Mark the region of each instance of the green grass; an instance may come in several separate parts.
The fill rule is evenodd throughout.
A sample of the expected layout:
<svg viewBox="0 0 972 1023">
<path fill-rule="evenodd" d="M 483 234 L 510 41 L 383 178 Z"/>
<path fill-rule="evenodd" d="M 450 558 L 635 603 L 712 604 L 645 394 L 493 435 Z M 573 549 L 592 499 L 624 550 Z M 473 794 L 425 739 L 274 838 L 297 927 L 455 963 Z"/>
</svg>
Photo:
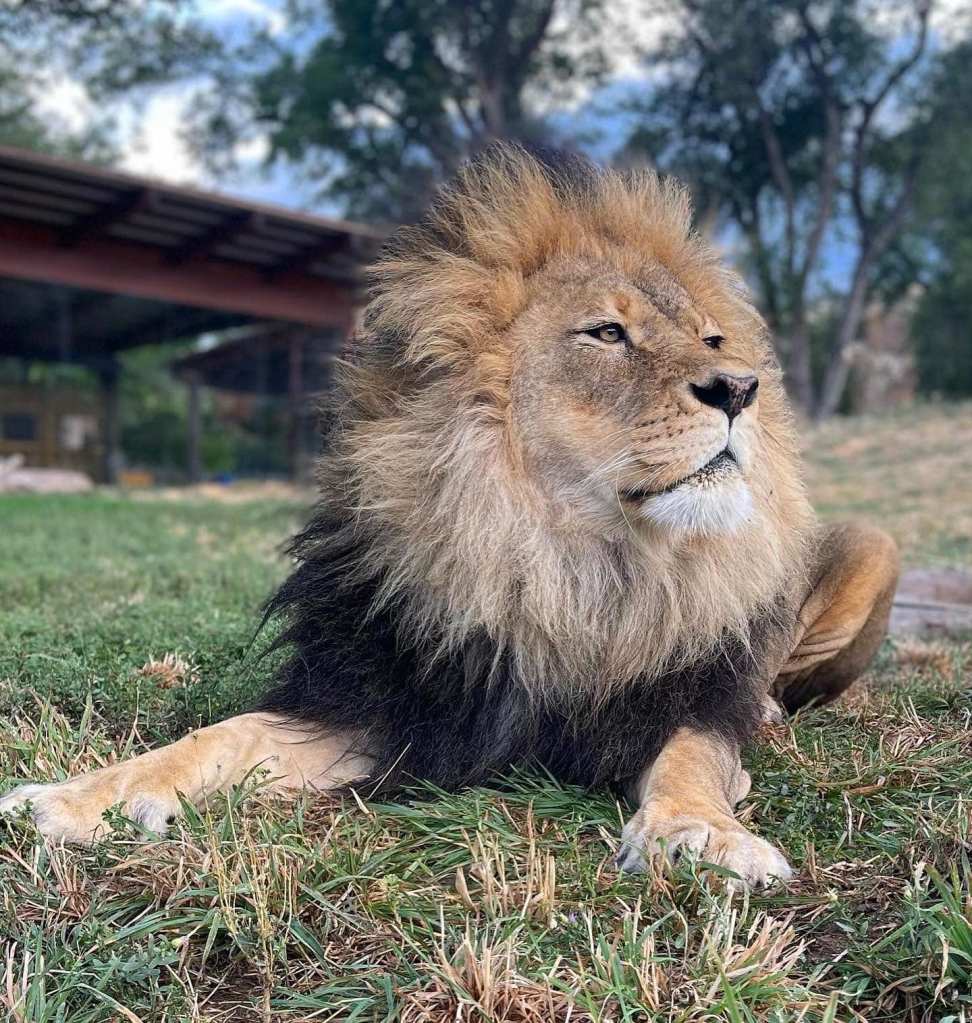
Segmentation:
<svg viewBox="0 0 972 1023">
<path fill-rule="evenodd" d="M 100 495 L 53 497 L 9 496 L 0 498 L 0 519 L 6 541 L 0 545 L 0 711 L 24 705 L 27 690 L 48 698 L 76 719 L 89 699 L 114 720 L 131 723 L 137 713 L 146 738 L 169 738 L 190 725 L 222 715 L 247 702 L 260 685 L 260 666 L 246 654 L 260 620 L 259 608 L 285 570 L 279 548 L 303 512 L 298 506 L 279 503 L 214 504 L 197 501 L 152 501 Z M 193 660 L 200 681 L 190 688 L 161 689 L 142 683 L 135 673 L 151 658 L 168 652 L 182 653 Z"/>
<path fill-rule="evenodd" d="M 785 892 L 731 897 L 688 863 L 661 877 L 618 877 L 610 862 L 626 806 L 540 777 L 522 774 L 458 796 L 420 790 L 393 804 L 305 798 L 292 805 L 267 797 L 256 779 L 204 813 L 189 808 L 168 838 L 146 844 L 120 816 L 113 837 L 86 851 L 43 844 L 24 818 L 0 822 L 0 1007 L 15 1021 L 220 1020 L 584 1021 L 964 1021 L 972 1017 L 972 689 L 972 647 L 888 643 L 871 673 L 849 699 L 766 732 L 746 756 L 756 782 L 743 812 L 760 834 L 786 849 L 800 876 Z M 75 498 L 0 498 L 0 791 L 21 780 L 62 777 L 127 755 L 248 706 L 268 668 L 249 650 L 262 602 L 287 568 L 277 549 L 303 512 L 287 501 L 224 504 L 185 499 L 153 501 L 100 494 Z M 944 542 L 940 520 L 934 551 L 961 550 Z M 828 459 L 837 439 L 820 447 Z"/>
</svg>

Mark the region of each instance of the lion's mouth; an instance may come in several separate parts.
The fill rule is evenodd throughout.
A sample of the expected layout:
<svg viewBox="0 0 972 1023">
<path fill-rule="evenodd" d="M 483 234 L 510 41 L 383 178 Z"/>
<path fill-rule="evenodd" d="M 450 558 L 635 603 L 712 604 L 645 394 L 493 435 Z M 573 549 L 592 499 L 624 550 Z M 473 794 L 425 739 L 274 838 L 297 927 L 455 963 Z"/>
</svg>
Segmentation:
<svg viewBox="0 0 972 1023">
<path fill-rule="evenodd" d="M 640 502 L 652 497 L 668 493 L 685 484 L 703 484 L 716 481 L 734 471 L 738 466 L 737 460 L 733 453 L 728 448 L 724 448 L 704 465 L 692 473 L 660 489 L 652 490 L 645 488 L 627 490 L 620 492 L 625 499 L 636 502 Z"/>
</svg>

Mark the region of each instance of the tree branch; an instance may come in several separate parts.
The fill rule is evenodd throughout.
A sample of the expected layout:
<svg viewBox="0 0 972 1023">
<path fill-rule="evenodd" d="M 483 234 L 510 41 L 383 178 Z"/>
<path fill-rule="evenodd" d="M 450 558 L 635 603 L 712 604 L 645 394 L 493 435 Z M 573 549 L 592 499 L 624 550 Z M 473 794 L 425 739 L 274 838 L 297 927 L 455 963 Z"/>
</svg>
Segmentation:
<svg viewBox="0 0 972 1023">
<path fill-rule="evenodd" d="M 817 178 L 818 190 L 816 219 L 808 237 L 798 278 L 799 287 L 802 292 L 815 265 L 826 230 L 832 214 L 837 185 L 840 159 L 840 139 L 843 121 L 839 107 L 832 101 L 826 101 L 825 112 L 827 124 L 821 168 Z"/>
<path fill-rule="evenodd" d="M 758 93 L 758 89 L 753 82 L 753 93 L 758 110 L 759 123 L 772 177 L 783 199 L 784 205 L 786 243 L 786 260 L 787 278 L 793 280 L 796 249 L 796 228 L 795 224 L 796 202 L 795 192 L 775 127 Z"/>
<path fill-rule="evenodd" d="M 862 246 L 854 272 L 852 286 L 846 301 L 825 374 L 817 415 L 821 420 L 833 415 L 839 406 L 850 370 L 848 351 L 857 334 L 867 300 L 872 291 L 871 269 L 883 255 L 899 232 L 902 223 L 912 203 L 917 183 L 919 163 L 917 157 L 912 162 L 904 184 L 889 214 L 882 222 L 876 233 L 862 240 Z"/>
<path fill-rule="evenodd" d="M 866 158 L 867 138 L 875 115 L 892 91 L 918 62 L 924 53 L 928 38 L 928 24 L 931 4 L 929 0 L 917 0 L 918 31 L 912 51 L 893 68 L 871 98 L 862 101 L 860 120 L 855 130 L 852 157 L 851 201 L 862 237 L 867 237 L 874 226 L 865 206 L 863 181 Z"/>
</svg>

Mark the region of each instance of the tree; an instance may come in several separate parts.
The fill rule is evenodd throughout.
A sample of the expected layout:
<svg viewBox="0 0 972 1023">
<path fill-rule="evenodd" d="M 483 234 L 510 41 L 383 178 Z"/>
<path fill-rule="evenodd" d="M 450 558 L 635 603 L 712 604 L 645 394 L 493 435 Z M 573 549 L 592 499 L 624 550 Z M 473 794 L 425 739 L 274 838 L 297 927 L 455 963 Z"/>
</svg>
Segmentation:
<svg viewBox="0 0 972 1023">
<path fill-rule="evenodd" d="M 925 163 L 917 184 L 914 215 L 906 233 L 889 256 L 887 276 L 893 281 L 906 276 L 923 284 L 923 293 L 911 325 L 920 389 L 956 397 L 972 394 L 972 195 L 972 178 L 967 171 L 972 163 L 972 125 L 968 116 L 972 93 L 972 39 L 956 46 L 941 63 L 933 90 L 936 128 L 934 158 Z"/>
<path fill-rule="evenodd" d="M 6 0 L 0 4 L 0 143 L 54 152 L 97 162 L 111 162 L 117 155 L 117 140 L 110 108 L 92 101 L 93 117 L 79 127 L 39 103 L 51 89 L 68 82 L 94 100 L 126 93 L 132 86 L 148 80 L 156 83 L 196 73 L 207 54 L 211 57 L 222 50 L 218 42 L 193 15 L 194 0 Z"/>
<path fill-rule="evenodd" d="M 10 66 L 47 66 L 59 61 L 103 108 L 132 107 L 153 91 L 178 85 L 190 89 L 185 135 L 213 171 L 221 173 L 255 162 L 254 153 L 302 172 L 351 215 L 392 220 L 413 218 L 425 207 L 437 182 L 452 174 L 462 160 L 495 139 L 571 142 L 554 136 L 550 116 L 570 100 L 581 100 L 608 73 L 609 7 L 605 0 L 312 0 L 283 1 L 273 25 L 240 17 L 216 18 L 201 0 L 11 0 L 0 8 L 0 69 L 6 47 L 14 56 Z M 628 48 L 622 33 L 612 33 L 612 54 Z"/>
<path fill-rule="evenodd" d="M 218 86 L 200 92 L 196 128 L 202 150 L 218 162 L 234 149 L 234 142 L 255 130 L 269 139 L 269 160 L 281 159 L 301 166 L 353 215 L 394 220 L 412 218 L 424 208 L 436 183 L 452 173 L 463 159 L 497 137 L 541 141 L 549 135 L 543 108 L 597 82 L 607 69 L 603 45 L 604 5 L 596 0 L 330 0 L 297 7 L 285 37 L 255 36 L 236 48 L 220 73 Z"/>
<path fill-rule="evenodd" d="M 629 141 L 628 151 L 649 152 L 660 164 L 685 176 L 700 194 L 702 202 L 729 219 L 741 235 L 771 327 L 777 337 L 791 392 L 803 409 L 822 418 L 837 410 L 846 383 L 850 350 L 885 257 L 900 234 L 910 211 L 932 124 L 928 94 L 930 0 L 878 5 L 857 0 L 681 0 L 676 20 L 679 26 L 648 57 L 667 71 L 643 107 L 643 121 Z M 826 252 L 839 227 L 846 235 L 852 253 L 821 380 L 812 372 L 810 304 L 822 281 Z"/>
</svg>

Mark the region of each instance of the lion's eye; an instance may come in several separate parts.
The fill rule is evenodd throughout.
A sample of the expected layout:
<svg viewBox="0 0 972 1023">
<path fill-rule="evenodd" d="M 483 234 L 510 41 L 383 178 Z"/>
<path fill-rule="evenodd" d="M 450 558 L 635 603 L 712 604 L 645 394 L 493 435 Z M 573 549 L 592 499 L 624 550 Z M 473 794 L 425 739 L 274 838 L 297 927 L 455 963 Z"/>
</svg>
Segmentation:
<svg viewBox="0 0 972 1023">
<path fill-rule="evenodd" d="M 709 347 L 714 349 L 718 349 L 724 341 L 725 339 L 721 334 L 712 334 L 703 337 L 703 343 Z"/>
<path fill-rule="evenodd" d="M 622 342 L 627 340 L 627 336 L 623 327 L 615 323 L 590 328 L 584 332 L 599 340 L 606 343 L 615 343 Z"/>
</svg>

